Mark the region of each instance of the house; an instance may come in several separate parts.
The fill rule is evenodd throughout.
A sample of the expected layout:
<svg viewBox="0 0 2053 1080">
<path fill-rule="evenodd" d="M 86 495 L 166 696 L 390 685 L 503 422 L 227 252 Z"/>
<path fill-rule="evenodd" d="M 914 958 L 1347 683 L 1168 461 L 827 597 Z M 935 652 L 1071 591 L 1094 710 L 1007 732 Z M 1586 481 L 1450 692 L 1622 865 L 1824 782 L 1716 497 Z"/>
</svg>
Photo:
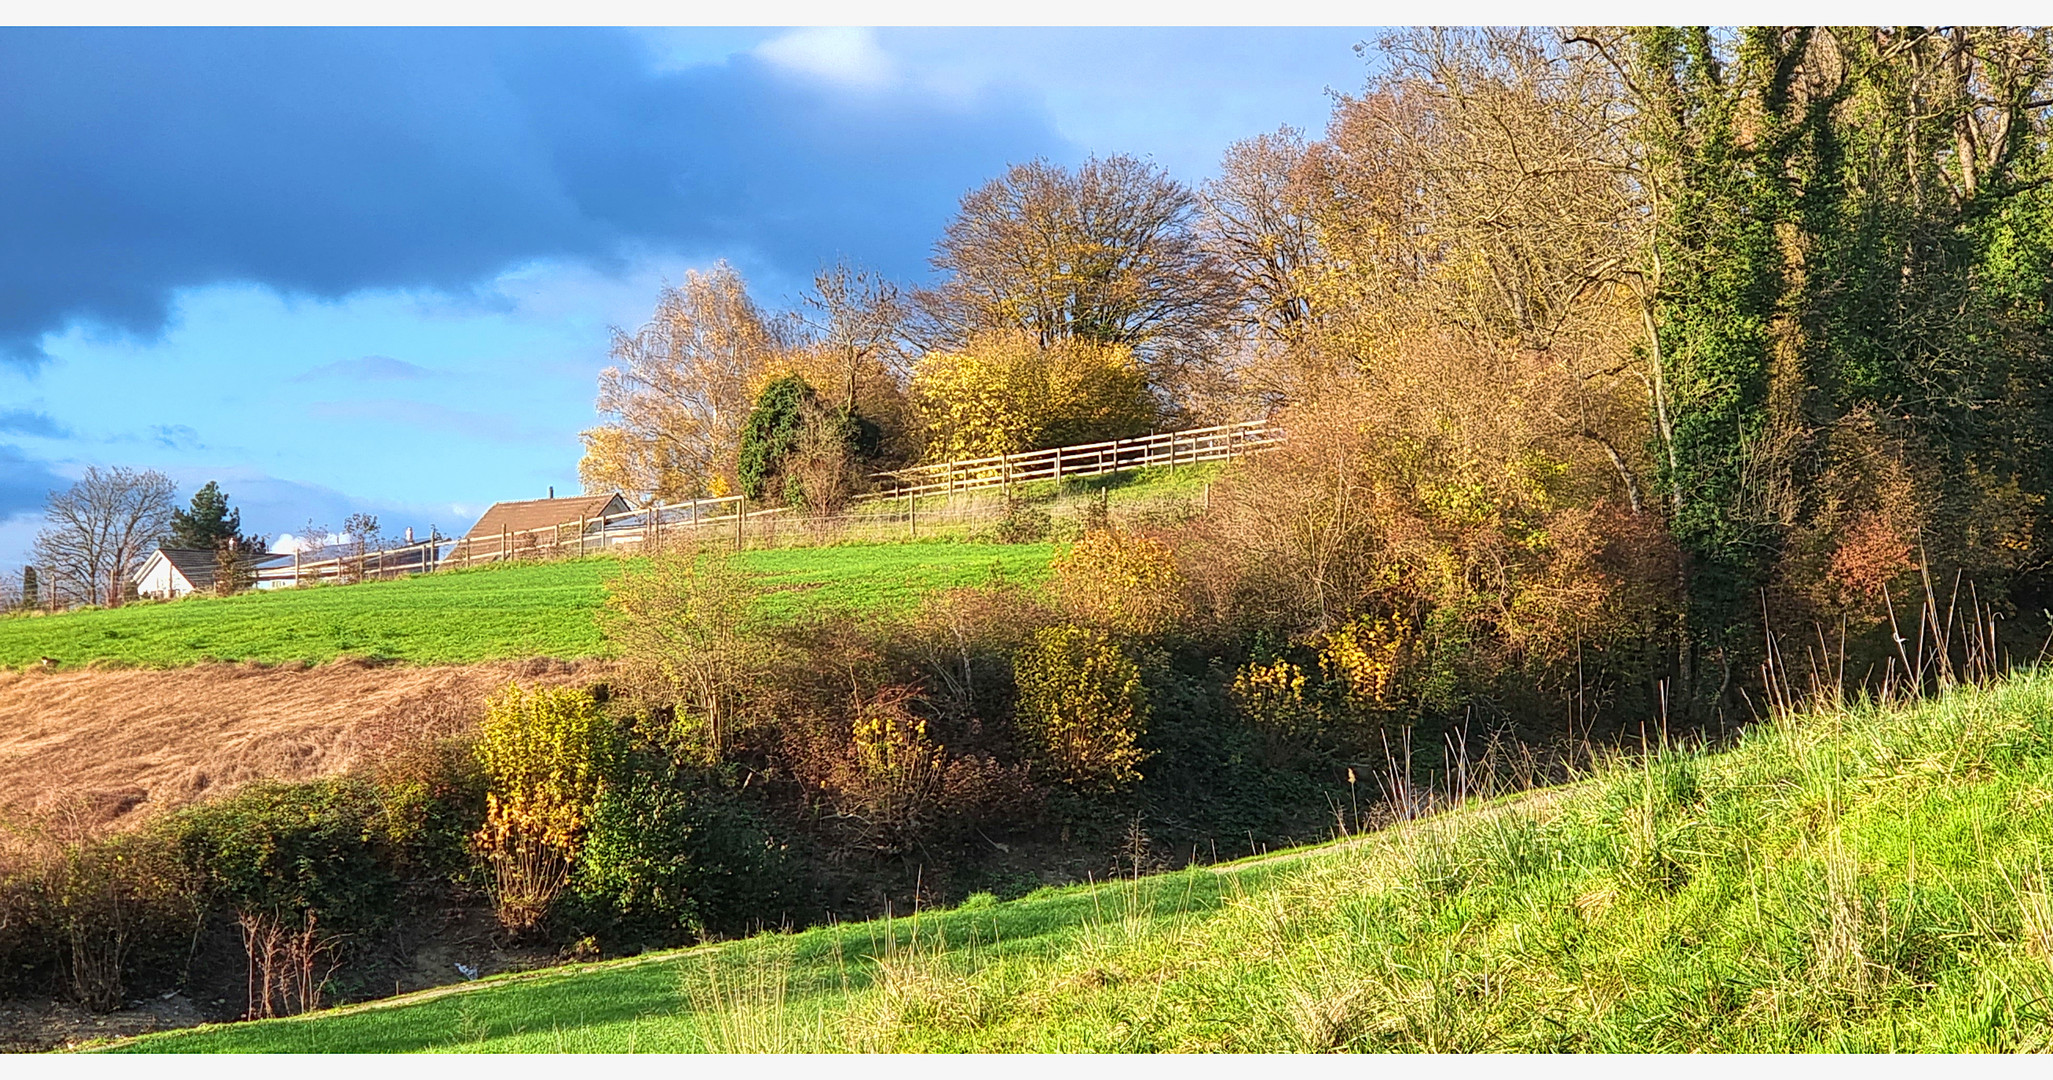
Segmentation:
<svg viewBox="0 0 2053 1080">
<path fill-rule="evenodd" d="M 464 537 L 473 545 L 497 544 L 503 534 L 510 536 L 532 530 L 550 529 L 558 525 L 631 512 L 633 508 L 619 493 L 500 502 L 490 507 Z"/>
<path fill-rule="evenodd" d="M 213 550 L 160 547 L 148 557 L 135 578 L 137 595 L 143 598 L 171 599 L 197 592 L 213 592 L 219 567 L 217 552 Z M 289 560 L 289 555 L 261 553 L 239 555 L 242 565 L 251 572 Z"/>
</svg>

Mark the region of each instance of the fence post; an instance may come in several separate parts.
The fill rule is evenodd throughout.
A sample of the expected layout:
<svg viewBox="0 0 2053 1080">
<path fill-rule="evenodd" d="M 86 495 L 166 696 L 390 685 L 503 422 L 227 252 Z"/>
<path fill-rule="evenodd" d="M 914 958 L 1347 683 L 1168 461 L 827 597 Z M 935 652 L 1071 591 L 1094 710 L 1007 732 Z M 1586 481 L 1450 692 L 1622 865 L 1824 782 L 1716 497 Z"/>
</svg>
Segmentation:
<svg viewBox="0 0 2053 1080">
<path fill-rule="evenodd" d="M 581 556 L 585 554 L 587 550 L 586 536 L 588 531 L 588 518 L 581 514 L 579 523 L 577 555 Z M 601 517 L 602 527 L 604 519 Z"/>
<path fill-rule="evenodd" d="M 908 537 L 916 539 L 916 496 L 909 487 L 907 496 L 908 516 Z"/>
<path fill-rule="evenodd" d="M 510 527 L 502 522 L 501 542 L 500 546 L 499 561 L 507 561 L 510 550 Z"/>
<path fill-rule="evenodd" d="M 735 549 L 738 552 L 744 549 L 744 528 L 746 501 L 745 496 L 737 496 L 736 509 L 736 520 Z"/>
</svg>

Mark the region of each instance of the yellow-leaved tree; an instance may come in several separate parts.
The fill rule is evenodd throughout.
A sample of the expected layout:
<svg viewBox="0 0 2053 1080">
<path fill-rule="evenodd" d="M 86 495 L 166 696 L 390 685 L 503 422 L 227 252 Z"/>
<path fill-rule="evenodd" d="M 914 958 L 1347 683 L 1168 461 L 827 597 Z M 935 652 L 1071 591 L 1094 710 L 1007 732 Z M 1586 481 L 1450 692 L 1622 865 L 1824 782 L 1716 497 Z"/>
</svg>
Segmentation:
<svg viewBox="0 0 2053 1080">
<path fill-rule="evenodd" d="M 916 364 L 912 378 L 913 397 L 926 431 L 926 458 L 936 461 L 988 456 L 1069 444 L 1124 438 L 1146 433 L 1159 420 L 1159 405 L 1150 393 L 1145 372 L 1130 347 L 1070 338 L 1044 346 L 1023 332 L 992 331 L 975 335 L 961 351 L 929 353 Z"/>
</svg>

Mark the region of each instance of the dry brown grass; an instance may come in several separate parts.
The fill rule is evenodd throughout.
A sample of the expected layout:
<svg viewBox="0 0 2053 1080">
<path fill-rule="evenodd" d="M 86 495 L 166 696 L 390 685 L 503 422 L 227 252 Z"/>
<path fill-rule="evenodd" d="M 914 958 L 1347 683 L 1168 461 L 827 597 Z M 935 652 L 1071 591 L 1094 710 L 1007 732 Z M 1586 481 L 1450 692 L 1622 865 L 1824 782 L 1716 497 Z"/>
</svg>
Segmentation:
<svg viewBox="0 0 2053 1080">
<path fill-rule="evenodd" d="M 598 675 L 601 664 L 533 660 L 487 664 L 415 668 L 339 661 L 315 667 L 215 664 L 175 670 L 0 671 L 0 817 L 46 817 L 57 813 L 91 831 L 126 829 L 165 811 L 263 779 L 298 780 L 341 772 L 399 745 L 469 730 L 483 713 L 484 698 L 511 681 L 533 684 L 587 683 Z"/>
</svg>

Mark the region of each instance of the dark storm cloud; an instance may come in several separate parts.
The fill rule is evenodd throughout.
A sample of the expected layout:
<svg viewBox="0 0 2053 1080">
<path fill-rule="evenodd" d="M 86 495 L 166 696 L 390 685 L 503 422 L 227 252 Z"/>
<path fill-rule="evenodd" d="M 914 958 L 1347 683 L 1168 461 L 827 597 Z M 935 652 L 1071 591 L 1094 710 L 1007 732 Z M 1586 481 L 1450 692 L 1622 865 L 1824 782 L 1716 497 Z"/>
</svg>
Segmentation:
<svg viewBox="0 0 2053 1080">
<path fill-rule="evenodd" d="M 18 408 L 14 409 L 0 409 L 0 434 L 28 435 L 56 439 L 68 437 L 70 430 L 45 413 Z"/>
<path fill-rule="evenodd" d="M 43 506 L 50 491 L 66 489 L 70 483 L 50 470 L 47 463 L 27 456 L 17 447 L 0 443 L 0 522 L 21 514 L 39 511 Z"/>
<path fill-rule="evenodd" d="M 1062 149 L 1041 115 L 990 100 L 966 109 L 894 92 L 854 95 L 798 81 L 748 57 L 669 72 L 656 71 L 642 41 L 626 31 L 268 30 L 17 30 L 0 33 L 0 358 L 35 364 L 40 335 L 82 319 L 149 336 L 162 328 L 173 289 L 222 281 L 256 281 L 284 291 L 331 297 L 368 287 L 434 287 L 458 292 L 515 263 L 554 256 L 611 264 L 627 245 L 650 245 L 803 276 L 824 257 L 847 254 L 899 276 L 915 274 L 959 193 L 1013 160 Z"/>
</svg>

